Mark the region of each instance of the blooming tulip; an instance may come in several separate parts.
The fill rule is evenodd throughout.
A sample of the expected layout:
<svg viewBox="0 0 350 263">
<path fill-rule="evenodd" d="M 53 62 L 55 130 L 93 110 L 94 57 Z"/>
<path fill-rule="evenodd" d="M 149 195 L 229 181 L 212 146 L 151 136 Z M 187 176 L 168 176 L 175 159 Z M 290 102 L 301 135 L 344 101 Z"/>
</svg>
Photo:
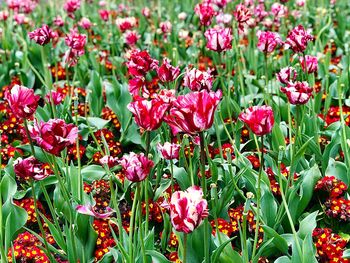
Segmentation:
<svg viewBox="0 0 350 263">
<path fill-rule="evenodd" d="M 271 132 L 274 124 L 274 116 L 272 108 L 269 106 L 264 105 L 262 106 L 253 106 L 249 108 L 244 112 L 243 112 L 239 115 L 239 119 L 243 121 L 251 130 L 255 135 L 261 136 L 267 134 Z"/>
<path fill-rule="evenodd" d="M 189 134 L 196 134 L 203 131 L 208 129 L 212 126 L 214 119 L 214 114 L 215 110 L 219 103 L 222 96 L 222 92 L 220 90 L 216 92 L 208 92 L 204 90 L 200 92 L 192 92 L 188 94 L 179 96 L 176 101 L 174 101 L 170 109 L 169 115 L 164 118 L 171 128 L 174 135 L 180 132 L 183 132 Z"/>
<path fill-rule="evenodd" d="M 165 58 L 164 60 L 163 58 L 163 63 L 157 70 L 158 75 L 159 79 L 163 82 L 171 82 L 173 81 L 179 76 L 180 72 L 180 71 L 179 67 L 175 67 L 171 65 L 169 59 Z"/>
<path fill-rule="evenodd" d="M 281 87 L 281 91 L 286 94 L 290 103 L 294 105 L 306 104 L 309 100 L 312 95 L 313 88 L 309 87 L 307 82 L 296 82 L 294 83 L 290 83 L 285 87 Z"/>
<path fill-rule="evenodd" d="M 198 15 L 200 19 L 200 23 L 205 26 L 209 26 L 211 24 L 212 20 L 216 13 L 213 6 L 209 3 L 204 3 L 206 2 L 198 4 L 197 4 L 194 9 L 196 14 Z"/>
<path fill-rule="evenodd" d="M 305 51 L 307 47 L 307 45 L 309 41 L 313 40 L 313 36 L 307 32 L 303 26 L 299 25 L 296 27 L 288 33 L 286 41 L 286 47 L 290 48 L 296 53 L 300 52 L 301 53 Z"/>
<path fill-rule="evenodd" d="M 201 71 L 195 68 L 189 70 L 187 67 L 186 72 L 186 73 L 184 77 L 184 86 L 189 87 L 192 91 L 196 91 L 205 90 L 210 91 L 212 87 L 213 79 L 213 78 L 210 73 L 212 71 L 208 70 L 207 72 Z"/>
<path fill-rule="evenodd" d="M 75 208 L 78 213 L 92 216 L 96 218 L 102 219 L 106 219 L 110 217 L 114 212 L 114 210 L 109 207 L 104 208 L 105 212 L 104 213 L 100 213 L 100 212 L 95 210 L 97 209 L 90 204 L 88 205 L 79 205 Z"/>
<path fill-rule="evenodd" d="M 232 48 L 232 37 L 231 28 L 225 28 L 215 27 L 217 28 L 212 28 L 207 30 L 204 34 L 207 40 L 207 44 L 206 47 L 211 50 L 218 52 L 226 51 L 227 50 Z"/>
<path fill-rule="evenodd" d="M 120 165 L 121 165 L 124 171 L 126 178 L 130 181 L 134 182 L 138 182 L 142 181 L 149 175 L 150 171 L 154 164 L 153 161 L 148 159 L 143 153 L 137 154 L 131 151 L 128 155 L 124 155 L 120 161 Z"/>
<path fill-rule="evenodd" d="M 299 62 L 304 72 L 306 72 L 310 74 L 316 72 L 318 69 L 318 61 L 317 57 L 313 56 L 305 55 L 305 61 L 303 56 L 299 57 Z M 305 62 L 306 59 L 306 64 Z M 306 65 L 306 70 L 305 68 Z"/>
<path fill-rule="evenodd" d="M 135 122 L 136 122 L 138 126 L 148 131 L 155 130 L 159 128 L 162 122 L 165 113 L 170 106 L 162 101 L 163 100 L 155 99 L 148 100 L 135 95 L 133 102 L 129 103 L 127 107 L 133 114 L 135 118 Z"/>
<path fill-rule="evenodd" d="M 28 34 L 29 38 L 33 40 L 38 44 L 43 46 L 44 45 L 48 44 L 50 41 L 52 39 L 56 37 L 56 34 L 45 24 L 40 28 L 38 28 Z"/>
<path fill-rule="evenodd" d="M 162 154 L 163 158 L 167 160 L 176 159 L 178 159 L 179 156 L 180 146 L 179 144 L 169 143 L 170 142 L 165 142 L 163 145 L 159 144 L 157 146 L 158 151 Z"/>
<path fill-rule="evenodd" d="M 59 155 L 62 150 L 71 145 L 74 144 L 78 136 L 78 129 L 75 125 L 71 124 L 67 124 L 64 120 L 60 119 L 51 119 L 47 122 L 43 122 L 37 123 L 32 128 L 30 132 L 31 136 L 42 149 L 50 153 L 55 155 Z"/>
<path fill-rule="evenodd" d="M 40 96 L 36 95 L 34 95 L 34 90 L 19 85 L 15 85 L 11 90 L 9 93 L 8 90 L 5 94 L 5 100 L 7 100 L 11 109 L 13 113 L 17 118 L 21 118 L 26 119 L 32 116 L 36 110 L 38 106 L 38 102 L 40 98 Z"/>
<path fill-rule="evenodd" d="M 44 165 L 37 160 L 32 156 L 25 159 L 19 158 L 15 160 L 13 168 L 16 175 L 17 176 L 25 180 L 28 180 L 32 178 L 36 180 L 43 180 L 49 175 L 42 166 Z"/>
<path fill-rule="evenodd" d="M 296 80 L 297 74 L 296 70 L 292 67 L 285 67 L 280 70 L 280 72 L 276 73 L 277 80 L 283 84 L 287 85 L 288 84 Z"/>
<path fill-rule="evenodd" d="M 276 47 L 282 43 L 282 41 L 278 33 L 268 31 L 264 32 L 265 31 L 258 31 L 257 34 L 258 39 L 258 43 L 257 46 L 259 50 L 265 53 L 269 53 L 273 52 L 276 48 Z"/>
<path fill-rule="evenodd" d="M 152 58 L 151 57 L 147 51 L 143 51 L 133 50 L 130 55 L 130 57 L 127 63 L 128 71 L 130 75 L 137 76 L 144 76 L 148 71 L 153 70 L 158 68 L 158 61 Z"/>
</svg>

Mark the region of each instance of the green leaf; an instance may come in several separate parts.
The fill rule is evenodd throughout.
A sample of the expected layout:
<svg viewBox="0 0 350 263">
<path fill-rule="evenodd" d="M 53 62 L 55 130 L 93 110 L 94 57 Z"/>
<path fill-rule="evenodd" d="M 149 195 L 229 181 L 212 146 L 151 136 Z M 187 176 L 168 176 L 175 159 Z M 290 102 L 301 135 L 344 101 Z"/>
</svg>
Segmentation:
<svg viewBox="0 0 350 263">
<path fill-rule="evenodd" d="M 317 225 L 316 220 L 317 214 L 318 216 L 318 211 L 314 211 L 316 212 L 311 213 L 300 222 L 298 234 L 301 239 L 304 239 L 307 235 L 312 234 L 312 232 Z"/>
<path fill-rule="evenodd" d="M 165 256 L 158 252 L 154 250 L 146 250 L 146 255 L 148 255 L 152 257 L 152 262 L 155 263 L 170 263 L 170 262 Z"/>
<path fill-rule="evenodd" d="M 336 161 L 332 158 L 330 158 L 328 164 L 328 166 L 325 172 L 325 176 L 334 176 L 348 185 L 349 183 L 348 176 L 347 178 L 348 169 L 346 165 L 344 163 Z"/>
<path fill-rule="evenodd" d="M 105 169 L 101 166 L 97 165 L 90 165 L 82 168 L 81 172 L 82 176 L 86 181 L 91 182 L 96 180 L 100 180 L 106 173 Z"/>
<path fill-rule="evenodd" d="M 302 247 L 303 253 L 303 262 L 312 263 L 316 263 L 318 262 L 315 257 L 316 252 L 315 249 L 312 238 L 312 233 L 308 233 L 305 238 L 303 242 L 303 249 Z"/>
<path fill-rule="evenodd" d="M 272 243 L 282 252 L 285 254 L 289 253 L 288 252 L 288 244 L 286 240 L 275 231 L 275 230 L 268 226 L 265 225 L 261 227 L 263 228 L 265 233 L 268 238 L 273 238 L 273 239 Z"/>
<path fill-rule="evenodd" d="M 291 263 L 291 261 L 287 256 L 283 256 L 278 258 L 273 262 L 276 263 Z"/>
<path fill-rule="evenodd" d="M 261 199 L 261 205 L 262 215 L 264 218 L 264 219 L 268 226 L 274 226 L 276 218 L 277 212 L 277 204 L 274 197 L 270 191 L 265 191 L 265 192 Z"/>
</svg>

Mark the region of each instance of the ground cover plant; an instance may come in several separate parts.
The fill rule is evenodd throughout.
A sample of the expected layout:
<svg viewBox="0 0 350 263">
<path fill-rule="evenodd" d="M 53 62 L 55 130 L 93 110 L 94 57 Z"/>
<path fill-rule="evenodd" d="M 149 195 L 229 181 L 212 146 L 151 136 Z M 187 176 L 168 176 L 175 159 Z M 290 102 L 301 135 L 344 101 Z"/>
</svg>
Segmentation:
<svg viewBox="0 0 350 263">
<path fill-rule="evenodd" d="M 77 0 L 53 1 L 25 0 L 0 1 L 0 252 L 1 262 L 188 262 L 281 263 L 348 262 L 350 257 L 350 201 L 349 194 L 350 172 L 350 2 L 346 0 L 244 0 L 159 0 L 155 1 Z"/>
</svg>

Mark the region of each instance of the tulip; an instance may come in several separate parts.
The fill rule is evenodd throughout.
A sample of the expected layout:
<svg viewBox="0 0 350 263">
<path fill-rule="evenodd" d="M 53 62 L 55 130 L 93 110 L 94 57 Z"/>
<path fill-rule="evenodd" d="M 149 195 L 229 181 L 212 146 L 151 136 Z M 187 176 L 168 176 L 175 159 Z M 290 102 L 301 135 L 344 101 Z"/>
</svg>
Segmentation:
<svg viewBox="0 0 350 263">
<path fill-rule="evenodd" d="M 56 37 L 56 34 L 45 24 L 43 24 L 41 28 L 38 28 L 28 34 L 29 38 L 33 40 L 38 44 L 43 46 L 44 45 L 48 44 L 50 41 L 52 39 Z"/>
<path fill-rule="evenodd" d="M 59 27 L 63 27 L 64 25 L 64 21 L 61 16 L 57 16 L 56 18 L 55 16 L 54 23 L 55 25 Z"/>
<path fill-rule="evenodd" d="M 80 0 L 67 0 L 64 5 L 63 7 L 65 11 L 67 11 L 69 13 L 73 13 L 80 8 L 81 2 Z"/>
<path fill-rule="evenodd" d="M 235 9 L 234 14 L 235 17 L 239 25 L 240 24 L 244 24 L 248 22 L 251 19 L 252 15 L 249 9 L 243 4 L 238 4 Z"/>
<path fill-rule="evenodd" d="M 104 10 L 99 10 L 99 14 L 101 19 L 104 21 L 108 21 L 109 17 L 109 12 L 110 11 L 106 10 L 102 9 Z"/>
<path fill-rule="evenodd" d="M 291 49 L 296 53 L 300 52 L 301 53 L 305 51 L 307 47 L 308 42 L 313 40 L 313 36 L 307 32 L 303 26 L 299 25 L 296 27 L 288 33 L 286 41 L 286 47 Z"/>
<path fill-rule="evenodd" d="M 149 175 L 150 171 L 154 164 L 153 161 L 148 159 L 143 153 L 137 154 L 133 153 L 135 152 L 131 152 L 127 155 L 124 155 L 120 161 L 120 165 L 122 166 L 124 172 L 127 179 L 132 182 L 139 182 L 144 180 Z"/>
<path fill-rule="evenodd" d="M 274 51 L 278 45 L 282 44 L 282 41 L 278 33 L 268 31 L 264 32 L 259 30 L 257 33 L 258 41 L 258 42 L 257 46 L 259 50 L 267 54 L 268 53 L 270 53 Z"/>
<path fill-rule="evenodd" d="M 128 17 L 124 18 L 118 18 L 116 19 L 116 23 L 118 27 L 121 32 L 125 32 L 126 30 L 130 30 L 134 27 L 136 27 L 138 23 L 136 18 L 134 17 Z"/>
<path fill-rule="evenodd" d="M 81 34 L 80 35 L 76 29 L 72 29 L 68 35 L 66 36 L 65 41 L 66 44 L 70 49 L 66 52 L 65 57 L 65 61 L 71 66 L 72 66 L 76 65 L 78 57 L 79 57 L 85 54 L 85 47 L 84 49 L 86 42 L 86 35 Z"/>
<path fill-rule="evenodd" d="M 287 95 L 288 99 L 291 104 L 296 105 L 306 104 L 309 100 L 312 95 L 313 88 L 309 87 L 307 82 L 297 82 L 288 84 L 287 87 L 281 87 L 281 91 Z"/>
<path fill-rule="evenodd" d="M 114 157 L 107 155 L 105 156 L 100 159 L 99 158 L 99 163 L 102 165 L 106 165 L 110 168 L 111 168 L 117 165 L 118 163 L 118 158 L 116 157 Z"/>
<path fill-rule="evenodd" d="M 204 3 L 206 2 L 198 4 L 197 4 L 194 9 L 196 14 L 198 15 L 200 19 L 200 23 L 205 26 L 209 26 L 211 24 L 212 20 L 216 13 L 213 6 L 209 3 Z"/>
<path fill-rule="evenodd" d="M 159 128 L 162 122 L 165 112 L 169 109 L 169 105 L 164 103 L 163 100 L 155 99 L 148 100 L 135 95 L 133 102 L 129 103 L 127 107 L 133 114 L 135 118 L 135 121 L 139 127 L 143 128 L 144 130 L 149 131 L 155 130 Z"/>
<path fill-rule="evenodd" d="M 212 28 L 207 30 L 204 35 L 205 35 L 207 42 L 207 43 L 206 47 L 211 50 L 218 52 L 220 52 L 228 50 L 232 48 L 232 37 L 231 28 L 225 28 L 215 27 L 217 28 Z"/>
<path fill-rule="evenodd" d="M 25 180 L 28 180 L 32 178 L 36 180 L 43 180 L 49 175 L 42 166 L 44 165 L 37 160 L 32 156 L 25 159 L 19 158 L 15 160 L 14 165 L 14 171 L 16 175 L 17 176 Z"/>
<path fill-rule="evenodd" d="M 180 72 L 180 71 L 179 67 L 175 67 L 171 65 L 169 59 L 165 58 L 163 59 L 163 63 L 157 70 L 158 76 L 161 81 L 164 82 L 171 82 L 173 81 L 179 76 Z"/>
<path fill-rule="evenodd" d="M 239 115 L 239 119 L 243 121 L 251 130 L 255 135 L 261 136 L 267 134 L 271 132 L 274 124 L 274 116 L 272 108 L 269 106 L 264 105 L 262 106 L 253 106 L 249 108 L 244 112 L 243 112 Z"/>
<path fill-rule="evenodd" d="M 91 22 L 88 18 L 84 17 L 82 18 L 81 19 L 79 23 L 78 23 L 80 27 L 81 27 L 86 30 L 90 29 L 92 24 L 91 23 Z"/>
<path fill-rule="evenodd" d="M 47 122 L 41 122 L 36 124 L 30 131 L 31 136 L 42 149 L 54 155 L 58 156 L 62 150 L 64 150 L 68 146 L 74 144 L 78 136 L 78 129 L 75 125 L 71 124 L 66 124 L 64 120 L 60 119 L 51 119 Z"/>
<path fill-rule="evenodd" d="M 135 31 L 126 31 L 124 35 L 125 41 L 125 42 L 127 45 L 134 46 L 139 39 L 141 38 L 140 34 L 139 34 Z"/>
<path fill-rule="evenodd" d="M 92 216 L 96 218 L 102 219 L 106 219 L 110 217 L 114 212 L 114 210 L 109 207 L 106 207 L 105 209 L 105 213 L 101 213 L 97 211 L 95 207 L 91 207 L 93 206 L 90 204 L 86 205 L 79 205 L 75 208 L 78 213 Z"/>
<path fill-rule="evenodd" d="M 174 192 L 171 198 L 171 201 L 169 205 L 171 222 L 176 231 L 183 232 L 187 234 L 193 232 L 209 214 L 208 209 L 207 201 L 203 197 L 203 193 L 200 187 L 196 186 L 192 186 L 185 191 L 178 191 Z"/>
<path fill-rule="evenodd" d="M 165 142 L 163 145 L 159 144 L 157 146 L 158 151 L 162 154 L 163 158 L 167 160 L 177 159 L 179 158 L 179 154 L 180 148 L 181 148 L 179 144 L 169 143 L 170 142 Z"/>
<path fill-rule="evenodd" d="M 162 89 L 159 93 L 155 94 L 155 98 L 160 99 L 158 100 L 164 101 L 162 102 L 166 104 L 170 104 L 175 101 L 176 101 L 175 90 L 171 89 L 172 90 Z"/>
<path fill-rule="evenodd" d="M 150 57 L 149 53 L 147 51 L 143 51 L 133 50 L 130 55 L 130 57 L 127 63 L 128 71 L 130 75 L 137 76 L 145 76 L 148 71 L 153 70 L 158 68 L 158 61 Z"/>
<path fill-rule="evenodd" d="M 292 67 L 285 67 L 280 70 L 280 72 L 276 73 L 277 80 L 283 84 L 287 85 L 288 84 L 296 80 L 297 76 L 297 74 L 296 70 Z"/>
<path fill-rule="evenodd" d="M 307 72 L 309 74 L 316 72 L 318 69 L 318 61 L 317 57 L 313 56 L 305 55 L 305 61 L 303 56 L 299 57 L 299 62 L 304 72 Z M 305 62 L 306 59 L 306 64 Z M 306 65 L 306 70 L 305 68 Z"/>
<path fill-rule="evenodd" d="M 166 22 L 161 22 L 160 24 L 160 28 L 161 30 L 164 34 L 171 33 L 172 29 L 172 25 L 170 21 L 164 21 Z"/>
<path fill-rule="evenodd" d="M 201 71 L 195 68 L 191 69 L 190 71 L 187 67 L 186 72 L 186 73 L 184 77 L 184 86 L 189 87 L 192 91 L 196 91 L 205 90 L 210 91 L 212 87 L 213 79 L 213 78 L 210 73 L 212 72 L 208 69 L 209 70 L 207 72 Z"/>
<path fill-rule="evenodd" d="M 282 4 L 275 2 L 277 3 L 273 3 L 271 7 L 271 14 L 276 18 L 274 19 L 279 19 L 285 17 L 288 13 L 288 8 Z"/>
<path fill-rule="evenodd" d="M 45 97 L 50 104 L 51 100 L 51 96 L 52 98 L 54 106 L 55 105 L 59 105 L 64 99 L 64 97 L 62 93 L 56 91 L 52 91 L 50 97 L 50 94 L 47 94 Z"/>
<path fill-rule="evenodd" d="M 208 92 L 204 90 L 200 92 L 192 92 L 188 94 L 179 96 L 176 101 L 174 101 L 170 109 L 169 115 L 164 118 L 171 128 L 173 134 L 175 135 L 180 132 L 194 135 L 208 129 L 212 126 L 214 119 L 214 114 L 215 110 L 219 103 L 223 93 L 219 90 L 216 92 Z"/>
<path fill-rule="evenodd" d="M 26 119 L 30 118 L 34 113 L 36 110 L 38 106 L 38 102 L 40 98 L 40 96 L 36 95 L 34 95 L 34 90 L 19 85 L 15 85 L 11 90 L 10 92 L 6 91 L 5 94 L 5 99 L 8 103 L 10 108 L 13 113 L 17 118 Z"/>
</svg>

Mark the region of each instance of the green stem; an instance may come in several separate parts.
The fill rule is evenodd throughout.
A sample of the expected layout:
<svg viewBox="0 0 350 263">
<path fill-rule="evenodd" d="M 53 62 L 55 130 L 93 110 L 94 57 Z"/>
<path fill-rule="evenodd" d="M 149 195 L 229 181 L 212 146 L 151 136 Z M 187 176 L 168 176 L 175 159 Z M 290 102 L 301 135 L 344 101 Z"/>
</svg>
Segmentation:
<svg viewBox="0 0 350 263">
<path fill-rule="evenodd" d="M 283 184 L 281 172 L 281 163 L 279 160 L 278 167 L 278 172 L 280 191 L 281 195 L 283 204 L 285 208 L 287 215 L 292 231 L 296 243 L 297 249 L 300 257 L 301 259 L 303 255 L 302 252 L 301 247 L 299 243 L 299 239 L 296 232 L 294 225 L 294 223 L 291 216 L 286 199 L 283 189 Z M 292 175 L 288 175 L 291 177 L 292 177 Z M 287 187 L 285 188 L 288 188 L 288 184 Z"/>
<path fill-rule="evenodd" d="M 144 239 L 143 235 L 142 226 L 142 203 L 140 202 L 138 202 L 139 212 L 138 220 L 139 224 L 140 241 L 141 245 L 141 252 L 143 260 L 144 263 L 147 263 L 147 259 L 145 251 Z M 142 191 L 141 190 L 141 188 L 140 184 L 137 184 L 138 192 Z M 147 230 L 145 232 L 147 235 Z"/>
<path fill-rule="evenodd" d="M 56 262 L 50 252 L 49 249 L 48 243 L 46 239 L 46 234 L 43 228 L 42 223 L 40 218 L 38 209 L 37 208 L 37 202 L 35 192 L 34 183 L 32 178 L 30 181 L 30 183 L 32 191 L 33 198 L 34 204 L 34 209 L 36 216 L 36 217 L 40 231 L 42 235 L 43 242 L 45 246 L 47 253 L 48 256 L 51 262 Z"/>
<path fill-rule="evenodd" d="M 202 185 L 203 195 L 206 200 L 207 198 L 207 188 L 206 183 L 205 166 L 206 162 L 205 143 L 204 132 L 200 132 L 199 134 L 200 138 L 200 161 Z M 210 243 L 208 230 L 209 228 L 208 223 L 208 219 L 207 217 L 204 221 L 204 244 L 205 262 L 210 262 L 209 251 L 209 245 Z"/>
<path fill-rule="evenodd" d="M 184 233 L 183 249 L 183 258 L 182 262 L 185 263 L 186 263 L 187 259 L 187 235 L 188 234 Z"/>
<path fill-rule="evenodd" d="M 145 228 L 145 234 L 146 236 L 148 232 L 149 222 L 149 200 L 148 191 L 149 181 L 149 177 L 148 174 L 144 182 L 145 200 L 146 219 Z M 148 159 L 148 155 L 150 150 L 150 131 L 146 131 L 146 156 Z"/>
<path fill-rule="evenodd" d="M 130 222 L 129 240 L 129 247 L 130 263 L 134 263 L 133 246 L 133 235 L 134 229 L 135 215 L 137 203 L 138 202 L 139 190 L 138 190 L 139 188 L 137 186 L 136 191 L 134 197 L 133 203 L 132 206 Z"/>
<path fill-rule="evenodd" d="M 260 223 L 260 209 L 261 189 L 261 178 L 264 165 L 264 151 L 263 147 L 264 143 L 264 136 L 261 136 L 261 145 L 262 149 L 261 151 L 258 147 L 258 151 L 260 155 L 260 165 L 258 177 L 257 192 L 256 201 L 257 199 L 256 222 L 256 226 L 254 239 L 252 256 L 251 258 L 253 259 L 255 257 L 258 243 L 258 239 Z M 255 134 L 254 137 L 256 138 Z"/>
</svg>

